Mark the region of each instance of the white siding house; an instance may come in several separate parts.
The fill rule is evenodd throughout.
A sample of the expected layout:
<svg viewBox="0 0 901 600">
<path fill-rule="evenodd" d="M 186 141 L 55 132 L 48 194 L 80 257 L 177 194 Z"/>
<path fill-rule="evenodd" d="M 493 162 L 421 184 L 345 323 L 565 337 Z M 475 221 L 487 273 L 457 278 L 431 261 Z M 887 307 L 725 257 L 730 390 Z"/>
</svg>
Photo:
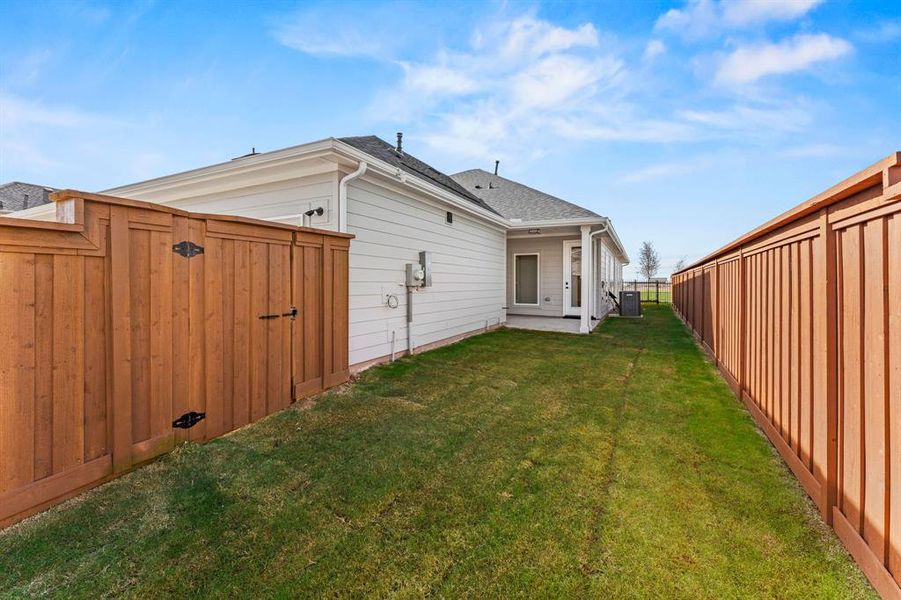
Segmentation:
<svg viewBox="0 0 901 600">
<path fill-rule="evenodd" d="M 107 194 L 160 203 L 196 212 L 239 215 L 352 233 L 355 237 L 350 246 L 349 299 L 349 362 L 355 371 L 412 349 L 426 349 L 505 324 L 507 311 L 561 317 L 564 313 L 564 240 L 579 240 L 590 228 L 600 234 L 590 240 L 599 253 L 586 274 L 586 302 L 596 318 L 604 315 L 610 307 L 600 289 L 611 289 L 626 258 L 608 220 L 584 209 L 583 220 L 543 223 L 553 235 L 532 237 L 526 223 L 503 212 L 508 208 L 478 194 L 478 190 L 448 176 L 376 137 L 329 139 L 277 151 L 243 157 L 228 162 L 107 190 Z M 535 307 L 515 306 L 513 256 L 520 251 L 541 254 L 540 297 Z M 413 290 L 413 320 L 408 328 L 405 264 L 418 262 L 420 251 L 432 252 L 432 285 Z M 14 213 L 18 217 L 53 219 L 53 206 Z M 607 246 L 618 251 L 602 254 Z M 582 296 L 576 293 L 574 302 L 581 303 Z"/>
<path fill-rule="evenodd" d="M 433 285 L 414 291 L 413 345 L 418 348 L 501 324 L 504 320 L 505 232 L 503 228 L 467 214 L 455 213 L 452 224 L 446 223 L 447 207 L 435 201 L 376 185 L 365 180 L 351 184 L 347 196 L 347 230 L 356 236 L 351 245 L 350 268 L 350 364 L 355 365 L 390 355 L 392 337 L 397 350 L 407 347 L 404 275 L 405 264 L 418 261 L 419 250 L 432 251 Z M 395 295 L 399 301 L 399 308 L 388 308 L 387 295 Z"/>
</svg>

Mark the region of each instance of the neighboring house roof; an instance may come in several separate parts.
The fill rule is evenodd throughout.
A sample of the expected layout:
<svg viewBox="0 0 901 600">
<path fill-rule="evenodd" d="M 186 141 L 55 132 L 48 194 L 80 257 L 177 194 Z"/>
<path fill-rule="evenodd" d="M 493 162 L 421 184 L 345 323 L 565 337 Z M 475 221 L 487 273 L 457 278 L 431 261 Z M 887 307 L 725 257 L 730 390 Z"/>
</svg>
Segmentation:
<svg viewBox="0 0 901 600">
<path fill-rule="evenodd" d="M 456 194 L 477 205 L 494 213 L 505 216 L 477 195 L 469 191 L 451 177 L 404 151 L 398 153 L 395 146 L 373 135 L 368 136 L 338 138 L 338 140 L 389 164 L 415 175 L 424 177 L 443 188 Z"/>
<path fill-rule="evenodd" d="M 8 212 L 17 211 L 49 203 L 50 201 L 49 194 L 57 190 L 55 188 L 20 182 L 10 182 L 0 186 L 0 212 Z"/>
<path fill-rule="evenodd" d="M 508 219 L 520 219 L 524 222 L 537 221 L 602 218 L 594 212 L 522 184 L 480 169 L 473 169 L 455 174 L 450 177 L 467 190 L 478 196 L 497 212 Z"/>
</svg>

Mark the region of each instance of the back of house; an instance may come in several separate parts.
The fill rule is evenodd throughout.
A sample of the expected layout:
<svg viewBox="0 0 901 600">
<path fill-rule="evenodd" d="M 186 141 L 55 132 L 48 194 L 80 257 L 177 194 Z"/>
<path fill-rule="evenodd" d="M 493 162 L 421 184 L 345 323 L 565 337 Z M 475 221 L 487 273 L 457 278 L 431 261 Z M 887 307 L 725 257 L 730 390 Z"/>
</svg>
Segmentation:
<svg viewBox="0 0 901 600">
<path fill-rule="evenodd" d="M 427 349 L 500 326 L 507 321 L 507 313 L 582 317 L 589 324 L 610 311 L 609 294 L 621 279 L 621 267 L 628 259 L 608 219 L 551 196 L 521 193 L 524 186 L 500 177 L 482 187 L 471 171 L 449 176 L 404 151 L 400 137 L 396 146 L 374 136 L 327 139 L 265 153 L 254 153 L 222 163 L 106 190 L 111 195 L 159 203 L 199 213 L 229 214 L 352 233 L 349 276 L 349 363 L 355 372 L 410 350 Z M 419 261 L 422 250 L 431 253 L 432 285 L 407 293 L 405 266 Z M 578 255 L 567 264 L 563 255 L 587 240 L 596 250 L 585 286 L 579 284 L 582 265 Z M 28 218 L 52 218 L 52 211 L 45 207 L 16 214 Z M 488 188 L 519 192 L 517 197 L 506 198 L 484 193 Z M 519 257 L 523 247 L 536 258 Z M 583 238 L 583 229 L 600 235 Z M 411 301 L 412 321 L 408 321 L 408 297 Z M 564 269 L 579 272 L 571 278 L 563 273 Z"/>
</svg>

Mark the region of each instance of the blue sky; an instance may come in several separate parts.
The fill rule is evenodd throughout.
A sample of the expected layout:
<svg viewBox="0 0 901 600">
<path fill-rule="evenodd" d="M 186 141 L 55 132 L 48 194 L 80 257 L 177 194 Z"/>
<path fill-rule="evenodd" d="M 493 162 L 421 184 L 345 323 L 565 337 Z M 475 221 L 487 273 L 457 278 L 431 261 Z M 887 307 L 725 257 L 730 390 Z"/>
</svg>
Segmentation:
<svg viewBox="0 0 901 600">
<path fill-rule="evenodd" d="M 475 167 L 490 169 L 499 158 L 502 174 L 610 216 L 633 258 L 641 241 L 652 240 L 662 255 L 666 273 L 679 258 L 694 259 L 901 147 L 901 4 L 889 2 L 795 0 L 787 2 L 693 0 L 689 2 L 487 3 L 453 2 L 410 3 L 116 2 L 4 2 L 0 9 L 0 181 L 19 180 L 54 186 L 97 190 L 229 159 L 255 148 L 265 151 L 326 137 L 375 133 L 390 141 L 398 129 L 405 132 L 405 149 L 449 173 Z"/>
</svg>

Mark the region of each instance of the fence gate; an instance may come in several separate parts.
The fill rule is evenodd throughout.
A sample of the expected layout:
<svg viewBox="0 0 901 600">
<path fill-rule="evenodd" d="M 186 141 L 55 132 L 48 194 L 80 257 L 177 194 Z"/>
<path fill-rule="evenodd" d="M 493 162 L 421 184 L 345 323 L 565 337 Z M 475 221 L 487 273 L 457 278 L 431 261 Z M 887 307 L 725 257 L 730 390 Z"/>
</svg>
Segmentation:
<svg viewBox="0 0 901 600">
<path fill-rule="evenodd" d="M 169 451 L 180 441 L 212 439 L 288 406 L 293 400 L 347 380 L 348 254 L 350 235 L 227 216 L 199 215 L 147 203 L 68 191 L 59 193 L 57 209 L 66 222 L 46 223 L 0 217 L 0 526 L 8 524 Z"/>
<path fill-rule="evenodd" d="M 299 311 L 294 323 L 292 349 L 294 397 L 300 398 L 348 380 L 348 255 L 350 238 L 305 231 L 295 233 L 293 248 L 293 278 L 292 293 L 295 306 Z"/>
</svg>

